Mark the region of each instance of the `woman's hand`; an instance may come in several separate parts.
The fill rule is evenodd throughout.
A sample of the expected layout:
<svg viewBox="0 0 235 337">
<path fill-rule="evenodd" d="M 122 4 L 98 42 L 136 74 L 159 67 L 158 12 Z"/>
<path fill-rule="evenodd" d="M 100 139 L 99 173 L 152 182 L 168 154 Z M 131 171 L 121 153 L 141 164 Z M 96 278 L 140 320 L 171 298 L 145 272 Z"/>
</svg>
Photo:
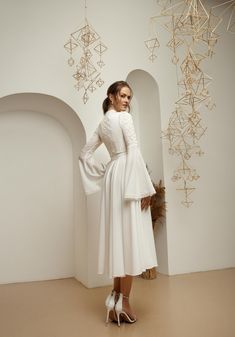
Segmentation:
<svg viewBox="0 0 235 337">
<path fill-rule="evenodd" d="M 149 197 L 145 197 L 141 199 L 141 210 L 147 210 L 150 205 L 151 200 L 151 196 L 147 196 Z"/>
</svg>

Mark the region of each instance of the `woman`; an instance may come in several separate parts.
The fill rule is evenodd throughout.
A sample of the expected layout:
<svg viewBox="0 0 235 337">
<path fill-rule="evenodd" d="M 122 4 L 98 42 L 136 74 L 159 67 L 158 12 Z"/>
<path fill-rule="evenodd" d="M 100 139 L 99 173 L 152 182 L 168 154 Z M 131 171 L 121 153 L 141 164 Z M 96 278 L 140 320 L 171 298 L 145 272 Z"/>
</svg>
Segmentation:
<svg viewBox="0 0 235 337">
<path fill-rule="evenodd" d="M 80 153 L 79 162 L 83 184 L 86 194 L 94 193 L 101 188 L 101 205 L 98 274 L 108 272 L 109 276 L 114 279 L 113 290 L 106 300 L 107 313 L 106 322 L 110 319 L 118 321 L 120 327 L 120 318 L 132 324 L 137 320 L 129 302 L 129 297 L 132 285 L 133 276 L 141 274 L 145 270 L 157 266 L 157 262 L 150 211 L 150 203 L 151 195 L 156 194 L 137 144 L 136 136 L 131 115 L 128 111 L 132 95 L 132 91 L 127 82 L 119 81 L 114 83 L 108 88 L 107 95 L 103 103 L 103 110 L 105 115 L 91 138 Z M 96 162 L 93 157 L 93 153 L 103 142 L 106 146 L 111 158 L 110 162 L 105 166 Z"/>
</svg>

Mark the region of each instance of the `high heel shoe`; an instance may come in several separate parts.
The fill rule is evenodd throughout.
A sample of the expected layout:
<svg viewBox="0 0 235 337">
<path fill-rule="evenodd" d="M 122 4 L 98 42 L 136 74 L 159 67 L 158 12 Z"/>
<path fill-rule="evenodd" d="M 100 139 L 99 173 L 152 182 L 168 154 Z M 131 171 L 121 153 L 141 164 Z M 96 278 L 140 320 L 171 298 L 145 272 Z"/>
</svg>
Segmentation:
<svg viewBox="0 0 235 337">
<path fill-rule="evenodd" d="M 113 290 L 108 296 L 106 299 L 105 304 L 107 309 L 106 320 L 106 324 L 108 324 L 110 316 L 110 314 L 112 311 L 115 318 L 115 305 L 116 291 Z"/>
<path fill-rule="evenodd" d="M 136 321 L 136 317 L 131 317 L 123 308 L 123 298 L 129 299 L 128 298 L 128 297 L 123 295 L 121 292 L 119 295 L 119 298 L 115 306 L 115 310 L 117 315 L 118 325 L 119 327 L 120 325 L 120 316 L 123 317 L 126 322 L 131 323 L 135 323 Z"/>
</svg>

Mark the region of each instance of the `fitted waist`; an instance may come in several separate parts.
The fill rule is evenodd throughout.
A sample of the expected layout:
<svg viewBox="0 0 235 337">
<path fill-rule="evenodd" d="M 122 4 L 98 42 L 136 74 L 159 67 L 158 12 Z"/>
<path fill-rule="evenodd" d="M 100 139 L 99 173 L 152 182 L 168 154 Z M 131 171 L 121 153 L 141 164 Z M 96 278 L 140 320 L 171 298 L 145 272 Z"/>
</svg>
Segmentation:
<svg viewBox="0 0 235 337">
<path fill-rule="evenodd" d="M 111 161 L 115 160 L 122 156 L 124 156 L 128 153 L 125 151 L 121 152 L 120 152 L 112 155 L 111 157 Z"/>
</svg>

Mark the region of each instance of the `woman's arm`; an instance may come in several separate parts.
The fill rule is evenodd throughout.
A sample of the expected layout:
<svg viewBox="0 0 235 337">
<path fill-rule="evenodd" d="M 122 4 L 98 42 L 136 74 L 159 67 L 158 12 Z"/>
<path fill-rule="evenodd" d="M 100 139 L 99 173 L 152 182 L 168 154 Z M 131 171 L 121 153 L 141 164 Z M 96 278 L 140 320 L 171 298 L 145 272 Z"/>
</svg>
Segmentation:
<svg viewBox="0 0 235 337">
<path fill-rule="evenodd" d="M 98 132 L 98 127 L 93 135 L 83 148 L 80 154 L 79 159 L 79 164 L 83 185 L 86 194 L 91 194 L 96 192 L 100 190 L 103 177 L 106 169 L 105 165 L 98 162 L 94 159 L 93 155 L 95 151 L 102 143 L 101 139 Z"/>
<path fill-rule="evenodd" d="M 156 193 L 152 183 L 145 164 L 139 149 L 138 145 L 132 117 L 128 112 L 120 112 L 120 125 L 122 129 L 124 138 L 127 148 L 127 162 L 126 166 L 125 189 L 125 199 L 143 200 L 142 203 L 142 209 L 148 208 L 149 204 L 149 197 Z"/>
</svg>

